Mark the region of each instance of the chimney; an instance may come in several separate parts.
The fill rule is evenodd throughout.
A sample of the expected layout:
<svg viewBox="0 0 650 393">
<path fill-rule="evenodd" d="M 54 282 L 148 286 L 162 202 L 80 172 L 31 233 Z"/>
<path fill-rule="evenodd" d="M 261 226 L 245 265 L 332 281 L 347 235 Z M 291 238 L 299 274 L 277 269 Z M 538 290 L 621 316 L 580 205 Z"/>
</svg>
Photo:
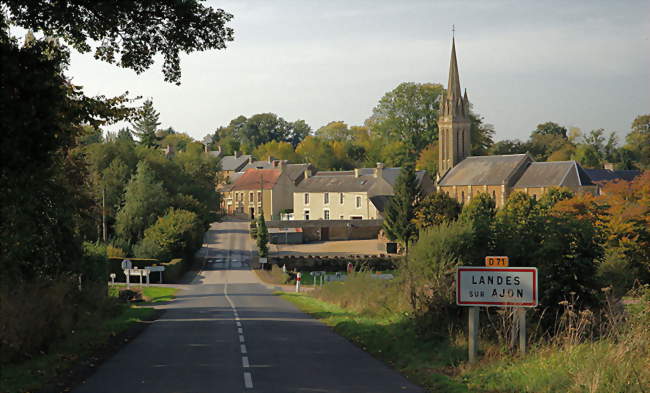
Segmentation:
<svg viewBox="0 0 650 393">
<path fill-rule="evenodd" d="M 311 175 L 311 171 L 312 170 L 308 169 L 304 171 L 304 178 L 307 179 L 307 178 L 311 177 L 312 173 Z"/>
<path fill-rule="evenodd" d="M 272 157 L 270 156 L 267 157 L 268 163 L 272 163 Z"/>
<path fill-rule="evenodd" d="M 357 178 L 359 177 L 360 173 L 359 174 L 359 170 L 360 169 L 356 168 L 354 170 L 354 177 Z"/>
<path fill-rule="evenodd" d="M 614 171 L 614 164 L 609 162 L 605 162 L 604 165 L 604 169 L 612 171 Z"/>
<path fill-rule="evenodd" d="M 221 147 L 219 144 L 217 147 L 217 151 L 220 155 L 221 151 Z"/>
<path fill-rule="evenodd" d="M 234 151 L 234 157 L 237 158 L 238 158 L 240 154 L 239 153 L 238 151 Z"/>
<path fill-rule="evenodd" d="M 252 154 L 250 157 L 249 155 L 248 163 L 251 164 L 253 163 L 253 159 Z"/>
<path fill-rule="evenodd" d="M 383 163 L 378 162 L 377 164 L 376 162 L 376 167 L 374 173 L 374 177 L 377 178 L 382 177 L 384 165 Z"/>
<path fill-rule="evenodd" d="M 286 160 L 279 160 L 278 165 L 279 163 L 279 167 L 281 171 L 281 172 L 285 170 L 286 166 Z"/>
</svg>

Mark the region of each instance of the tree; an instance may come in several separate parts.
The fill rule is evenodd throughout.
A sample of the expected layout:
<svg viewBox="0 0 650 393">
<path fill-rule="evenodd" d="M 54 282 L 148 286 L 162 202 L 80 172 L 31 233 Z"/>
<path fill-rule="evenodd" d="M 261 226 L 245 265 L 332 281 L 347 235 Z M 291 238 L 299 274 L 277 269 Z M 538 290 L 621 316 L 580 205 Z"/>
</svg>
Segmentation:
<svg viewBox="0 0 650 393">
<path fill-rule="evenodd" d="M 438 171 L 438 161 L 439 155 L 438 143 L 434 142 L 421 151 L 418 158 L 416 162 L 416 170 L 426 170 L 430 175 L 435 177 Z"/>
<path fill-rule="evenodd" d="M 531 137 L 535 135 L 549 135 L 558 136 L 564 139 L 567 139 L 567 129 L 553 122 L 542 123 L 537 125 L 536 129 L 532 132 Z"/>
<path fill-rule="evenodd" d="M 353 136 L 351 131 L 346 123 L 342 121 L 333 121 L 318 129 L 315 133 L 316 136 L 327 140 L 340 141 L 351 141 Z"/>
<path fill-rule="evenodd" d="M 145 230 L 143 239 L 134 247 L 134 254 L 140 258 L 155 258 L 164 261 L 168 261 L 173 258 L 188 257 L 201 246 L 204 229 L 202 222 L 195 213 L 189 211 L 171 208 L 164 216 L 158 218 L 154 224 Z"/>
<path fill-rule="evenodd" d="M 602 158 L 596 147 L 592 145 L 585 144 L 581 144 L 576 147 L 574 159 L 578 162 L 583 166 L 587 168 L 602 168 Z"/>
<path fill-rule="evenodd" d="M 631 132 L 626 137 L 626 149 L 633 153 L 635 159 L 639 164 L 640 167 L 644 169 L 650 169 L 650 114 L 637 116 L 631 126 Z"/>
<path fill-rule="evenodd" d="M 469 116 L 470 117 L 471 155 L 477 156 L 480 155 L 486 155 L 491 146 L 495 143 L 493 139 L 495 133 L 493 124 L 485 124 L 482 117 L 471 112 Z"/>
<path fill-rule="evenodd" d="M 334 156 L 330 145 L 325 141 L 319 138 L 312 136 L 308 136 L 297 146 L 296 151 L 297 154 L 302 157 L 303 162 L 307 162 L 312 164 L 320 170 L 327 170 L 334 167 Z"/>
<path fill-rule="evenodd" d="M 290 132 L 287 141 L 291 143 L 292 147 L 295 149 L 299 143 L 307 137 L 311 132 L 311 127 L 303 120 L 296 120 L 290 124 Z"/>
<path fill-rule="evenodd" d="M 299 156 L 294 150 L 292 145 L 288 142 L 282 142 L 272 141 L 259 146 L 253 151 L 253 156 L 259 160 L 264 160 L 270 157 L 277 159 L 283 160 L 287 160 L 291 162 L 299 162 Z"/>
<path fill-rule="evenodd" d="M 438 116 L 438 97 L 444 93 L 444 88 L 441 84 L 404 82 L 391 91 L 385 94 L 374 109 L 371 117 L 366 121 L 366 125 L 375 133 L 392 141 L 401 141 L 405 143 L 414 161 L 420 151 L 438 138 L 437 120 Z"/>
<path fill-rule="evenodd" d="M 402 167 L 394 187 L 394 194 L 387 206 L 385 210 L 383 225 L 384 230 L 389 239 L 400 243 L 405 249 L 408 256 L 409 243 L 417 238 L 417 228 L 414 222 L 416 211 L 416 203 L 420 197 L 421 191 L 417 182 L 414 167 L 410 165 Z"/>
<path fill-rule="evenodd" d="M 496 201 L 488 193 L 481 193 L 471 199 L 469 203 L 463 206 L 459 221 L 465 222 L 471 226 L 473 232 L 471 249 L 466 253 L 466 262 L 472 264 L 479 264 L 485 256 L 489 255 L 490 251 L 494 249 L 494 224 L 496 213 Z"/>
<path fill-rule="evenodd" d="M 518 140 L 502 140 L 504 141 L 499 141 L 493 144 L 488 150 L 488 155 L 498 155 L 517 154 L 521 154 L 526 153 L 528 148 L 525 143 Z"/>
<path fill-rule="evenodd" d="M 444 222 L 456 220 L 461 210 L 461 206 L 455 199 L 450 197 L 445 192 L 433 192 L 418 201 L 415 214 L 415 222 L 419 231 L 434 226 L 439 225 Z"/>
<path fill-rule="evenodd" d="M 124 199 L 124 204 L 117 214 L 116 223 L 116 229 L 118 236 L 128 243 L 133 244 L 137 243 L 143 236 L 146 228 L 154 224 L 158 218 L 169 206 L 169 198 L 167 193 L 164 189 L 162 183 L 156 179 L 155 175 L 149 164 L 146 161 L 142 161 L 138 164 L 136 173 L 134 174 L 126 188 Z"/>
<path fill-rule="evenodd" d="M 12 23 L 29 30 L 44 32 L 48 36 L 60 37 L 79 52 L 86 53 L 92 51 L 91 42 L 98 43 L 94 50 L 94 57 L 103 61 L 132 69 L 140 74 L 151 66 L 156 55 L 163 55 L 163 73 L 166 81 L 179 83 L 181 74 L 179 54 L 215 49 L 225 49 L 227 41 L 233 41 L 233 30 L 225 25 L 232 19 L 232 15 L 222 10 L 204 6 L 198 1 L 170 2 L 155 2 L 141 1 L 116 2 L 107 7 L 105 3 L 76 0 L 65 1 L 65 7 L 56 2 L 2 0 L 0 4 L 8 11 Z M 0 27 L 7 24 L 3 13 L 0 17 Z"/>
<path fill-rule="evenodd" d="M 138 112 L 137 119 L 132 125 L 133 133 L 138 137 L 140 144 L 149 147 L 154 147 L 158 146 L 158 142 L 156 134 L 157 128 L 160 124 L 159 119 L 159 114 L 153 107 L 153 103 L 151 99 L 147 99 L 144 103 L 142 107 Z"/>
<path fill-rule="evenodd" d="M 257 230 L 256 235 L 258 251 L 260 257 L 268 257 L 268 230 L 266 226 L 264 215 L 260 214 L 257 220 Z"/>
</svg>

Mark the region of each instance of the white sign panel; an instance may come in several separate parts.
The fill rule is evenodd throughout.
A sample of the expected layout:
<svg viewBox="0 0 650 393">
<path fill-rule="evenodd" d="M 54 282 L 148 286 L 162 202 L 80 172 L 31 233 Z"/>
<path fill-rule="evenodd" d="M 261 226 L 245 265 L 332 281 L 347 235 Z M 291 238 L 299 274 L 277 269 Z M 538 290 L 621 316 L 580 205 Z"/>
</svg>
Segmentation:
<svg viewBox="0 0 650 393">
<path fill-rule="evenodd" d="M 531 267 L 522 267 L 504 268 L 471 266 L 471 267 L 457 267 L 457 304 L 463 306 L 490 306 L 513 307 L 534 307 L 538 305 L 538 295 L 537 268 Z"/>
</svg>

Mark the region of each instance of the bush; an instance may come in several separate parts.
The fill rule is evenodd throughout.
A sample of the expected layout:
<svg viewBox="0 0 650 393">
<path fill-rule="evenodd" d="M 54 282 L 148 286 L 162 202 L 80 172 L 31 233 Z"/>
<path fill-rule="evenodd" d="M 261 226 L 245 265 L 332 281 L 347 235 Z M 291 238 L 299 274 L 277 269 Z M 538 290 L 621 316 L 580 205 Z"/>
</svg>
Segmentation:
<svg viewBox="0 0 650 393">
<path fill-rule="evenodd" d="M 186 260 L 181 258 L 172 259 L 170 262 L 161 264 L 166 268 L 163 275 L 164 278 L 164 282 L 173 283 L 177 283 L 181 281 L 185 272 L 187 271 L 187 267 Z"/>
<path fill-rule="evenodd" d="M 154 258 L 166 260 L 176 257 L 190 255 L 201 246 L 204 232 L 204 227 L 202 222 L 195 213 L 184 210 L 170 209 L 165 216 L 159 218 L 155 224 L 145 230 L 144 238 L 135 246 L 134 251 L 135 255 L 139 257 Z"/>
<path fill-rule="evenodd" d="M 380 256 L 371 256 L 359 257 L 351 256 L 347 257 L 289 256 L 283 257 L 276 257 L 272 259 L 273 264 L 281 267 L 286 264 L 287 270 L 310 271 L 325 271 L 334 272 L 338 271 L 345 272 L 347 269 L 347 264 L 352 263 L 354 267 L 355 271 L 374 271 L 391 270 L 396 268 L 395 258 Z"/>
</svg>

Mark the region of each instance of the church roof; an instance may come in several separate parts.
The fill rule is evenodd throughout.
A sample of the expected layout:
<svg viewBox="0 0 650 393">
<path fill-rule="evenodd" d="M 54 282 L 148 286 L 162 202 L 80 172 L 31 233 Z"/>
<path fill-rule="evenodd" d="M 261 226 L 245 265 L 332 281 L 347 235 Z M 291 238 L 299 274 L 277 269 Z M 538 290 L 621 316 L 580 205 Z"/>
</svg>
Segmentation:
<svg viewBox="0 0 650 393">
<path fill-rule="evenodd" d="M 584 186 L 593 185 L 587 173 L 574 161 L 558 161 L 556 162 L 535 162 L 531 163 L 520 178 L 519 178 L 514 186 L 515 188 L 538 187 L 567 186 Z"/>
<path fill-rule="evenodd" d="M 515 154 L 511 155 L 471 156 L 466 158 L 448 171 L 437 184 L 440 186 L 462 186 L 499 185 L 511 183 L 514 176 L 533 160 L 526 154 Z"/>
<path fill-rule="evenodd" d="M 617 170 L 615 171 L 607 169 L 584 169 L 587 174 L 593 182 L 606 182 L 616 180 L 621 180 L 630 181 L 641 174 L 641 171 L 637 170 Z"/>
</svg>

